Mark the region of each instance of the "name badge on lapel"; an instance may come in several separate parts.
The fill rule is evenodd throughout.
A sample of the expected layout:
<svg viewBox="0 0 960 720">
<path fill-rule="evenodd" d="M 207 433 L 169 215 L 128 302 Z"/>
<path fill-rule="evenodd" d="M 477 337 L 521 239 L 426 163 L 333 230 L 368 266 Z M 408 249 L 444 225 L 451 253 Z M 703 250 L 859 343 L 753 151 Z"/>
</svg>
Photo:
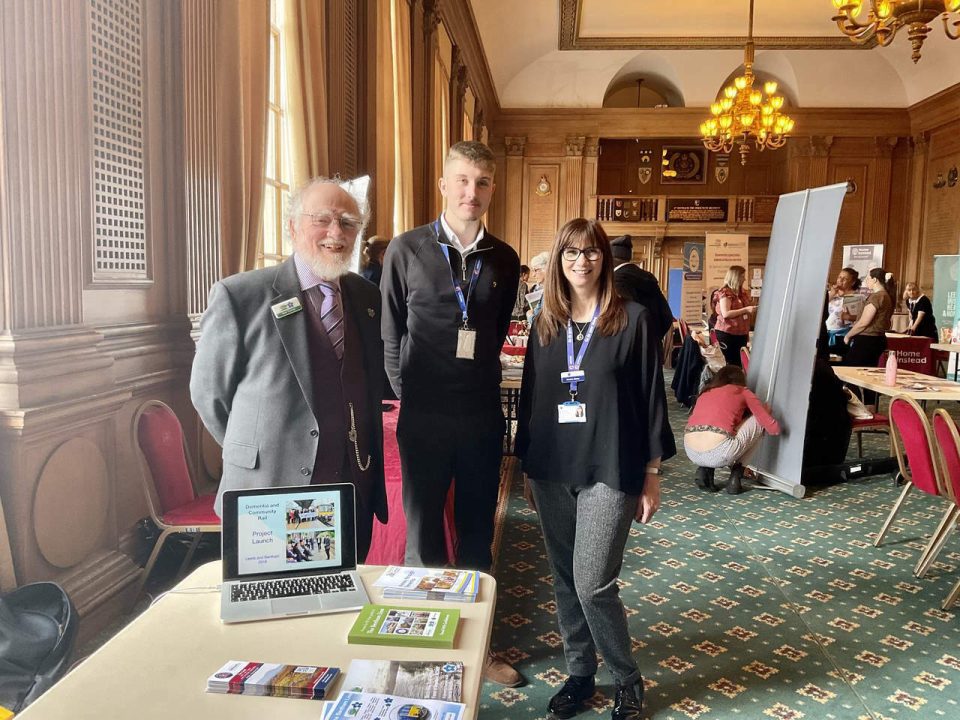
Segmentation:
<svg viewBox="0 0 960 720">
<path fill-rule="evenodd" d="M 270 309 L 278 320 L 301 311 L 302 307 L 301 303 L 298 297 L 293 297 L 275 304 Z"/>
</svg>

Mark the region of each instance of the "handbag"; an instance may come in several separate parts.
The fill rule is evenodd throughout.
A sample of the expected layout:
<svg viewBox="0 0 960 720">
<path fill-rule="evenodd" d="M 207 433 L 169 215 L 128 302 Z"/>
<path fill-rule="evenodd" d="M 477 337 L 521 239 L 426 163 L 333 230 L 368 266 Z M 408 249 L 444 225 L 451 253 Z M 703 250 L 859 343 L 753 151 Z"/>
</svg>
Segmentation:
<svg viewBox="0 0 960 720">
<path fill-rule="evenodd" d="M 717 372 L 727 364 L 721 348 L 718 344 L 700 345 L 700 351 L 706 365 L 713 373 Z"/>
<path fill-rule="evenodd" d="M 52 685 L 66 671 L 78 628 L 78 616 L 73 604 L 60 586 L 51 582 L 37 582 L 20 587 L 0 597 L 0 707 L 19 712 Z"/>
<path fill-rule="evenodd" d="M 847 398 L 847 411 L 850 416 L 855 419 L 866 420 L 872 419 L 874 415 L 864 404 L 860 398 L 847 387 L 843 387 Z"/>
</svg>

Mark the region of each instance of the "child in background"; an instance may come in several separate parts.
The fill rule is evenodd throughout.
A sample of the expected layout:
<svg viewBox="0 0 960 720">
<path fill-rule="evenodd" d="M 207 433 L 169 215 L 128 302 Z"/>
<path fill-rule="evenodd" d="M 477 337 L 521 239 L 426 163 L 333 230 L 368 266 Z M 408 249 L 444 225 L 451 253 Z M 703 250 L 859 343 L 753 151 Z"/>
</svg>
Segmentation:
<svg viewBox="0 0 960 720">
<path fill-rule="evenodd" d="M 731 466 L 730 480 L 726 489 L 729 494 L 739 494 L 742 490 L 743 462 L 747 460 L 765 431 L 772 435 L 778 435 L 781 429 L 767 407 L 746 386 L 746 377 L 741 367 L 728 365 L 721 369 L 705 387 L 698 398 L 685 428 L 684 445 L 688 458 L 697 465 L 696 482 L 701 489 L 715 491 L 719 489 L 714 483 L 714 468 Z"/>
</svg>

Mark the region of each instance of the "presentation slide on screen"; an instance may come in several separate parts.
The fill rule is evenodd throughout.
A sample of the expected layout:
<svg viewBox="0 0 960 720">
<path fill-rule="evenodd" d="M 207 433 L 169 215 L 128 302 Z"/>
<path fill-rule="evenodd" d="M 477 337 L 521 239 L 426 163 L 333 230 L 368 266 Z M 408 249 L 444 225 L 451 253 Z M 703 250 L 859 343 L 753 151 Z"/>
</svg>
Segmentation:
<svg viewBox="0 0 960 720">
<path fill-rule="evenodd" d="M 342 536 L 341 501 L 339 492 L 317 491 L 273 495 L 266 497 L 238 498 L 238 571 L 241 575 L 336 567 L 342 565 L 342 549 L 340 540 Z"/>
</svg>

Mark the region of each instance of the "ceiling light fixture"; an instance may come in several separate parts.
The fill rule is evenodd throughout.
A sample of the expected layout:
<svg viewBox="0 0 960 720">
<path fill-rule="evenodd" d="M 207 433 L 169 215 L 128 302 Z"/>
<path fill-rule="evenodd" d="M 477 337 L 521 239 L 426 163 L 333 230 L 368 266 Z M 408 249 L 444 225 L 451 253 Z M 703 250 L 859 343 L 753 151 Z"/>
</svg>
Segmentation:
<svg viewBox="0 0 960 720">
<path fill-rule="evenodd" d="M 960 0 L 869 0 L 867 22 L 860 22 L 859 17 L 866 2 L 862 0 L 831 0 L 838 13 L 833 18 L 841 31 L 857 44 L 863 44 L 875 38 L 880 45 L 887 47 L 901 28 L 908 27 L 907 34 L 912 46 L 912 57 L 914 64 L 919 61 L 923 44 L 931 29 L 928 24 L 942 14 L 945 34 L 952 40 L 960 39 L 960 19 L 953 21 L 954 31 L 950 29 L 951 13 L 960 12 Z"/>
<path fill-rule="evenodd" d="M 741 164 L 745 165 L 750 149 L 751 138 L 759 151 L 783 147 L 795 121 L 781 111 L 784 104 L 784 96 L 776 94 L 778 84 L 773 81 L 764 83 L 762 91 L 753 87 L 755 79 L 753 71 L 755 53 L 753 34 L 754 0 L 750 0 L 749 26 L 748 39 L 744 53 L 744 73 L 721 91 L 716 102 L 710 104 L 711 117 L 699 125 L 704 146 L 710 151 L 729 153 L 735 144 L 739 144 Z"/>
</svg>

